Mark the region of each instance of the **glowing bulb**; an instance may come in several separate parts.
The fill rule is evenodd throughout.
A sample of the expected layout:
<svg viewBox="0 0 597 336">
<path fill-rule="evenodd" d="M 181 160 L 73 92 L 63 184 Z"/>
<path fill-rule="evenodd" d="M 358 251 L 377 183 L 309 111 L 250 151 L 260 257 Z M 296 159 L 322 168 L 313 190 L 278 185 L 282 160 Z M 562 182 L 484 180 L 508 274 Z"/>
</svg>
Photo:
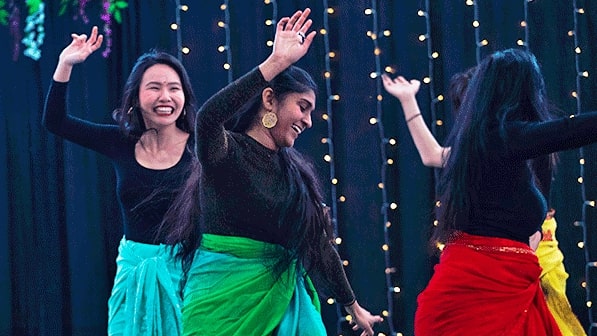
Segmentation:
<svg viewBox="0 0 597 336">
<path fill-rule="evenodd" d="M 326 35 L 327 34 L 327 30 L 323 28 L 321 29 L 319 30 L 321 31 L 319 31 L 321 35 Z"/>
<path fill-rule="evenodd" d="M 472 26 L 476 28 L 478 28 L 480 24 L 479 21 L 475 20 L 472 22 Z"/>
<path fill-rule="evenodd" d="M 335 239 L 335 243 L 338 245 L 340 245 L 342 242 L 342 238 L 338 237 Z"/>
<path fill-rule="evenodd" d="M 340 196 L 338 200 L 341 202 L 345 202 L 346 201 L 346 197 L 344 196 Z"/>
<path fill-rule="evenodd" d="M 190 48 L 188 47 L 182 47 L 181 51 L 183 52 L 181 53 L 188 54 L 190 53 Z"/>
<path fill-rule="evenodd" d="M 335 302 L 336 301 L 332 298 L 328 298 L 326 302 L 330 305 L 334 304 Z"/>
<path fill-rule="evenodd" d="M 393 210 L 397 209 L 398 206 L 397 203 L 391 203 L 390 206 L 391 209 Z"/>
<path fill-rule="evenodd" d="M 522 46 L 524 45 L 524 41 L 520 39 L 518 40 L 517 41 L 517 45 Z"/>
<path fill-rule="evenodd" d="M 223 21 L 219 21 L 218 24 L 219 27 L 221 28 L 225 27 L 225 23 Z"/>
<path fill-rule="evenodd" d="M 527 25 L 526 21 L 521 21 L 520 24 L 521 27 L 526 27 Z"/>
<path fill-rule="evenodd" d="M 219 46 L 217 50 L 220 52 L 224 52 L 227 48 L 226 46 Z"/>
<path fill-rule="evenodd" d="M 327 10 L 327 13 L 330 14 L 330 15 L 335 13 L 335 10 L 332 8 L 330 6 Z"/>
<path fill-rule="evenodd" d="M 433 52 L 431 56 L 433 59 L 437 59 L 439 57 L 439 53 L 437 52 Z"/>
<path fill-rule="evenodd" d="M 429 84 L 431 81 L 430 77 L 425 77 L 424 76 L 423 81 L 425 84 Z"/>
<path fill-rule="evenodd" d="M 230 64 L 226 63 L 224 63 L 223 68 L 227 70 L 229 70 L 231 68 Z"/>
<path fill-rule="evenodd" d="M 369 8 L 367 8 L 367 10 L 366 8 L 364 12 L 365 14 L 366 15 L 371 15 L 373 12 L 373 10 Z"/>
<path fill-rule="evenodd" d="M 425 16 L 426 13 L 422 10 L 418 10 L 417 15 L 421 17 Z"/>
<path fill-rule="evenodd" d="M 226 4 L 221 4 L 220 7 L 221 10 L 226 10 L 227 6 Z"/>
<path fill-rule="evenodd" d="M 265 25 L 267 26 L 271 26 L 273 23 L 274 22 L 270 19 L 268 19 L 265 21 Z"/>
<path fill-rule="evenodd" d="M 170 27 L 172 30 L 176 30 L 178 29 L 178 25 L 176 23 L 172 23 L 170 26 Z"/>
<path fill-rule="evenodd" d="M 377 122 L 377 118 L 373 117 L 372 116 L 369 120 L 369 122 L 371 125 L 375 125 Z"/>
<path fill-rule="evenodd" d="M 338 183 L 338 179 L 337 178 L 333 178 L 331 181 L 332 184 L 337 185 Z"/>
<path fill-rule="evenodd" d="M 336 53 L 332 51 L 330 51 L 328 55 L 330 58 L 334 58 L 336 55 Z"/>
<path fill-rule="evenodd" d="M 387 244 L 383 244 L 382 246 L 382 250 L 384 251 L 388 251 L 389 250 L 389 246 Z"/>
<path fill-rule="evenodd" d="M 181 10 L 186 12 L 187 11 L 189 10 L 189 6 L 187 5 L 181 5 Z"/>
<path fill-rule="evenodd" d="M 325 154 L 323 158 L 325 160 L 323 161 L 330 162 L 331 162 L 331 156 L 329 154 Z"/>
<path fill-rule="evenodd" d="M 419 34 L 418 40 L 422 42 L 426 40 L 426 35 L 421 34 L 420 36 Z"/>
</svg>

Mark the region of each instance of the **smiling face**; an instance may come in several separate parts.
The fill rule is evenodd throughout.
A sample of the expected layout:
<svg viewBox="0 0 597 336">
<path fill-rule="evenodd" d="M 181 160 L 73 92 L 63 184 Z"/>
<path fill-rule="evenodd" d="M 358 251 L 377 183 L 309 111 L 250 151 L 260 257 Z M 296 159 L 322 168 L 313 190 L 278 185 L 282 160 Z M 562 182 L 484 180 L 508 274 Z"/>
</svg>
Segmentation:
<svg viewBox="0 0 597 336">
<path fill-rule="evenodd" d="M 269 129 L 270 134 L 277 148 L 284 147 L 292 147 L 295 141 L 301 133 L 312 126 L 311 114 L 315 107 L 315 102 L 316 98 L 314 92 L 310 90 L 303 93 L 290 93 L 284 96 L 282 100 L 272 99 L 272 112 L 276 114 L 278 119 L 277 123 L 273 128 Z"/>
<path fill-rule="evenodd" d="M 148 68 L 144 74 L 139 89 L 139 103 L 145 125 L 147 129 L 154 128 L 158 130 L 167 127 L 175 126 L 176 121 L 182 112 L 185 102 L 185 96 L 182 87 L 181 81 L 176 71 L 169 66 L 164 64 L 157 64 Z"/>
</svg>

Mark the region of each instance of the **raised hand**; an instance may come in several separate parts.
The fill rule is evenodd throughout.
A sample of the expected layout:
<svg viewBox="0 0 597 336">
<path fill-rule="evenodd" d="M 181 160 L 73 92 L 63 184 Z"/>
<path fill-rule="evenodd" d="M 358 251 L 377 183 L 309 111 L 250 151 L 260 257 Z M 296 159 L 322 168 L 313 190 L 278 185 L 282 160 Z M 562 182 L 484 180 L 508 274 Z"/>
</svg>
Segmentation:
<svg viewBox="0 0 597 336">
<path fill-rule="evenodd" d="M 311 11 L 308 7 L 303 11 L 297 11 L 290 17 L 281 18 L 276 26 L 276 30 L 272 52 L 266 61 L 259 66 L 266 80 L 270 80 L 282 71 L 303 57 L 307 52 L 316 34 L 315 31 L 308 32 L 313 22 L 308 17 Z"/>
<path fill-rule="evenodd" d="M 60 53 L 59 61 L 68 65 L 72 65 L 83 62 L 90 54 L 99 49 L 103 41 L 103 35 L 98 35 L 98 26 L 93 26 L 89 39 L 86 34 L 77 35 L 79 34 L 71 34 L 72 42 Z"/>
<path fill-rule="evenodd" d="M 67 82 L 69 81 L 73 66 L 78 63 L 85 61 L 88 56 L 98 49 L 99 49 L 103 41 L 103 35 L 99 35 L 97 26 L 93 26 L 89 39 L 85 34 L 80 35 L 71 33 L 72 41 L 66 48 L 64 48 L 59 57 L 59 61 L 54 73 L 53 79 L 59 82 Z"/>
<path fill-rule="evenodd" d="M 387 74 L 383 74 L 382 77 L 383 84 L 386 91 L 402 101 L 403 99 L 408 98 L 413 98 L 419 90 L 420 86 L 420 81 L 413 79 L 409 81 L 404 78 L 403 76 L 399 76 L 392 80 Z"/>
</svg>

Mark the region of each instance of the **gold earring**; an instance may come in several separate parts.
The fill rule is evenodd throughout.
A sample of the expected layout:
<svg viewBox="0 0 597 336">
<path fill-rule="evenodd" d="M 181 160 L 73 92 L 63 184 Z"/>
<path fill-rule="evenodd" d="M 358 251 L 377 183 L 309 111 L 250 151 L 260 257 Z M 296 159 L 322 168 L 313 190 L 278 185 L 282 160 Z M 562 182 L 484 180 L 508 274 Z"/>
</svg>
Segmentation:
<svg viewBox="0 0 597 336">
<path fill-rule="evenodd" d="M 128 109 L 127 114 L 127 115 L 131 115 L 133 108 L 132 106 Z"/>
<path fill-rule="evenodd" d="M 261 122 L 263 126 L 269 129 L 274 128 L 277 123 L 278 119 L 276 114 L 270 111 L 263 115 Z"/>
</svg>

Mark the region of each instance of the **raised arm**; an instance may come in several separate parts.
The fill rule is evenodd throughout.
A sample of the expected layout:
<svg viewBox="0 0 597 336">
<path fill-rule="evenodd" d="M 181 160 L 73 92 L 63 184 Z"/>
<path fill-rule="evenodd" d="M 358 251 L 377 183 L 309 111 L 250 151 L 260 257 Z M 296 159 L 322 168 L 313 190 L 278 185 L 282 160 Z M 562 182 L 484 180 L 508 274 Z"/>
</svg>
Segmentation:
<svg viewBox="0 0 597 336">
<path fill-rule="evenodd" d="M 273 78 L 304 56 L 307 52 L 316 34 L 315 30 L 308 33 L 313 21 L 307 18 L 312 11 L 308 8 L 303 11 L 297 11 L 290 17 L 281 18 L 277 24 L 273 48 L 269 57 L 258 66 L 256 70 L 251 71 L 227 86 L 210 98 L 200 109 L 198 113 L 196 128 L 197 140 L 197 154 L 200 159 L 217 161 L 226 151 L 226 143 L 224 127 L 224 123 L 230 119 L 252 98 L 263 90 Z"/>
<path fill-rule="evenodd" d="M 398 98 L 401 104 L 407 124 L 410 133 L 424 165 L 430 167 L 442 168 L 449 154 L 450 148 L 440 146 L 423 119 L 415 97 L 420 87 L 420 81 L 414 80 L 407 81 L 404 77 L 400 76 L 392 80 L 388 75 L 384 74 L 382 77 L 383 85 L 387 92 Z"/>
<path fill-rule="evenodd" d="M 99 34 L 97 26 L 92 27 L 91 35 L 88 38 L 86 34 L 71 34 L 72 42 L 61 53 L 59 57 L 59 61 L 54 73 L 53 79 L 58 82 L 69 82 L 73 66 L 86 60 L 88 56 L 98 49 L 101 45 L 103 40 L 103 35 Z"/>
<path fill-rule="evenodd" d="M 109 156 L 114 147 L 110 145 L 119 135 L 117 126 L 99 124 L 84 120 L 67 114 L 67 96 L 68 86 L 73 66 L 84 61 L 87 57 L 101 46 L 103 38 L 98 32 L 97 27 L 93 27 L 89 38 L 85 35 L 72 34 L 72 42 L 61 52 L 58 63 L 53 76 L 53 80 L 50 86 L 46 98 L 42 118 L 43 125 L 52 133 L 85 147 Z"/>
</svg>

